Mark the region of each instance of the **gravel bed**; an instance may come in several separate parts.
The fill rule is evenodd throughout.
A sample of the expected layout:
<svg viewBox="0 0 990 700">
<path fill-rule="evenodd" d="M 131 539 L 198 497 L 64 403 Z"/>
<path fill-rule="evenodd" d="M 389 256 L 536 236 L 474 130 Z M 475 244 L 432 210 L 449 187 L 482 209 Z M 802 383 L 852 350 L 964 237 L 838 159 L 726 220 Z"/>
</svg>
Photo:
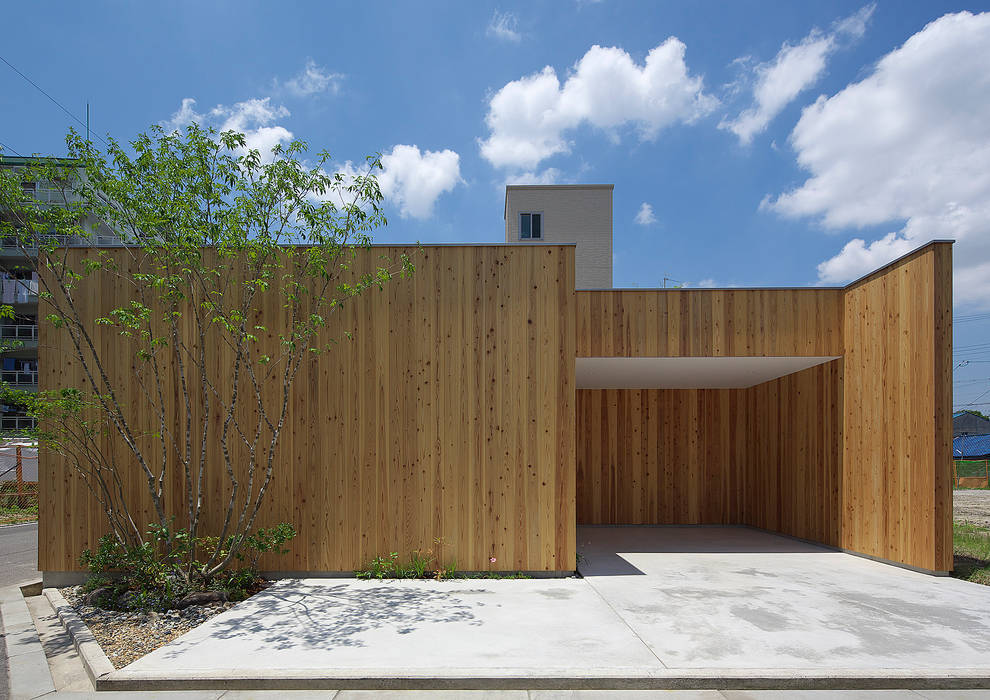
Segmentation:
<svg viewBox="0 0 990 700">
<path fill-rule="evenodd" d="M 974 489 L 958 489 L 953 491 L 953 517 L 956 522 L 966 523 L 983 527 L 990 527 L 990 490 Z"/>
<path fill-rule="evenodd" d="M 84 592 L 79 586 L 58 589 L 88 626 L 97 641 L 115 668 L 119 669 L 179 637 L 212 617 L 233 607 L 233 602 L 217 603 L 201 606 L 191 606 L 183 610 L 173 610 L 162 613 L 127 612 L 109 611 L 83 603 Z"/>
</svg>

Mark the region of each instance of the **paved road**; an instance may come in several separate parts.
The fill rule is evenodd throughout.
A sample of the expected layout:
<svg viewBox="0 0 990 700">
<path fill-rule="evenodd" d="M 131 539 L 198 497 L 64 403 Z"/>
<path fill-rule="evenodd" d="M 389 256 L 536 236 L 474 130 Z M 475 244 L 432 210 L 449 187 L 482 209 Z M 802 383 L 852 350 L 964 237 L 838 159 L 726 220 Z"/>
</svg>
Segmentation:
<svg viewBox="0 0 990 700">
<path fill-rule="evenodd" d="M 37 546 L 38 528 L 36 522 L 26 524 L 0 527 L 0 587 L 22 583 L 40 579 L 40 574 L 37 569 Z M 0 699 L 5 700 L 8 696 L 6 644 L 0 642 L 0 675 L 4 682 L 0 688 Z"/>
<path fill-rule="evenodd" d="M 0 587 L 4 587 L 34 580 L 40 580 L 40 574 L 37 569 L 37 558 L 38 526 L 36 522 L 27 524 L 6 526 L 0 527 Z"/>
</svg>

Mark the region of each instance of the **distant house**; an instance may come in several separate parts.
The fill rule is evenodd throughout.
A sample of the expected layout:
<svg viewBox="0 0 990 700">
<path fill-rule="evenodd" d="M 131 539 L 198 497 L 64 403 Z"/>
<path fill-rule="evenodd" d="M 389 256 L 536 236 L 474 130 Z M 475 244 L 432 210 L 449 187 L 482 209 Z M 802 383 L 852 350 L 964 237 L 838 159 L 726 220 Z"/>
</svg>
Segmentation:
<svg viewBox="0 0 990 700">
<path fill-rule="evenodd" d="M 953 437 L 973 435 L 990 435 L 990 420 L 972 411 L 966 410 L 958 411 L 953 414 Z"/>
<path fill-rule="evenodd" d="M 961 435 L 953 438 L 953 458 L 957 460 L 977 460 L 990 459 L 990 434 L 981 434 L 977 435 Z"/>
</svg>

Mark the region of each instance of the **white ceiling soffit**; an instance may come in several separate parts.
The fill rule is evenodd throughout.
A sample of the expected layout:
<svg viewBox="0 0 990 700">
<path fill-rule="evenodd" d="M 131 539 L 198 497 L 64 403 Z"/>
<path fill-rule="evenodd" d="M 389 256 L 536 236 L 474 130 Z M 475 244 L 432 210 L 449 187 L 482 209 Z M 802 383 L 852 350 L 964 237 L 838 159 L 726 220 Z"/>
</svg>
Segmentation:
<svg viewBox="0 0 990 700">
<path fill-rule="evenodd" d="M 688 358 L 654 357 L 597 357 L 576 359 L 576 384 L 578 389 L 662 388 L 667 389 L 746 388 L 836 359 L 836 357 L 780 356 L 774 357 L 710 357 Z"/>
</svg>

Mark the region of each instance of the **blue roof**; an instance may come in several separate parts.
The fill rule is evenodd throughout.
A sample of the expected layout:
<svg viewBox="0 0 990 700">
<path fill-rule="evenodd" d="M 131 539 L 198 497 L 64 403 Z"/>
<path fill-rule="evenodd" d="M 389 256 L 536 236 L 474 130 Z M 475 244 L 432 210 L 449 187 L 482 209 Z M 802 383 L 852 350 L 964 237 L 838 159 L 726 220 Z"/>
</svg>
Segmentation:
<svg viewBox="0 0 990 700">
<path fill-rule="evenodd" d="M 957 459 L 961 459 L 973 457 L 983 457 L 990 454 L 990 435 L 985 434 L 983 435 L 975 435 L 961 436 L 953 438 L 953 457 Z"/>
</svg>

